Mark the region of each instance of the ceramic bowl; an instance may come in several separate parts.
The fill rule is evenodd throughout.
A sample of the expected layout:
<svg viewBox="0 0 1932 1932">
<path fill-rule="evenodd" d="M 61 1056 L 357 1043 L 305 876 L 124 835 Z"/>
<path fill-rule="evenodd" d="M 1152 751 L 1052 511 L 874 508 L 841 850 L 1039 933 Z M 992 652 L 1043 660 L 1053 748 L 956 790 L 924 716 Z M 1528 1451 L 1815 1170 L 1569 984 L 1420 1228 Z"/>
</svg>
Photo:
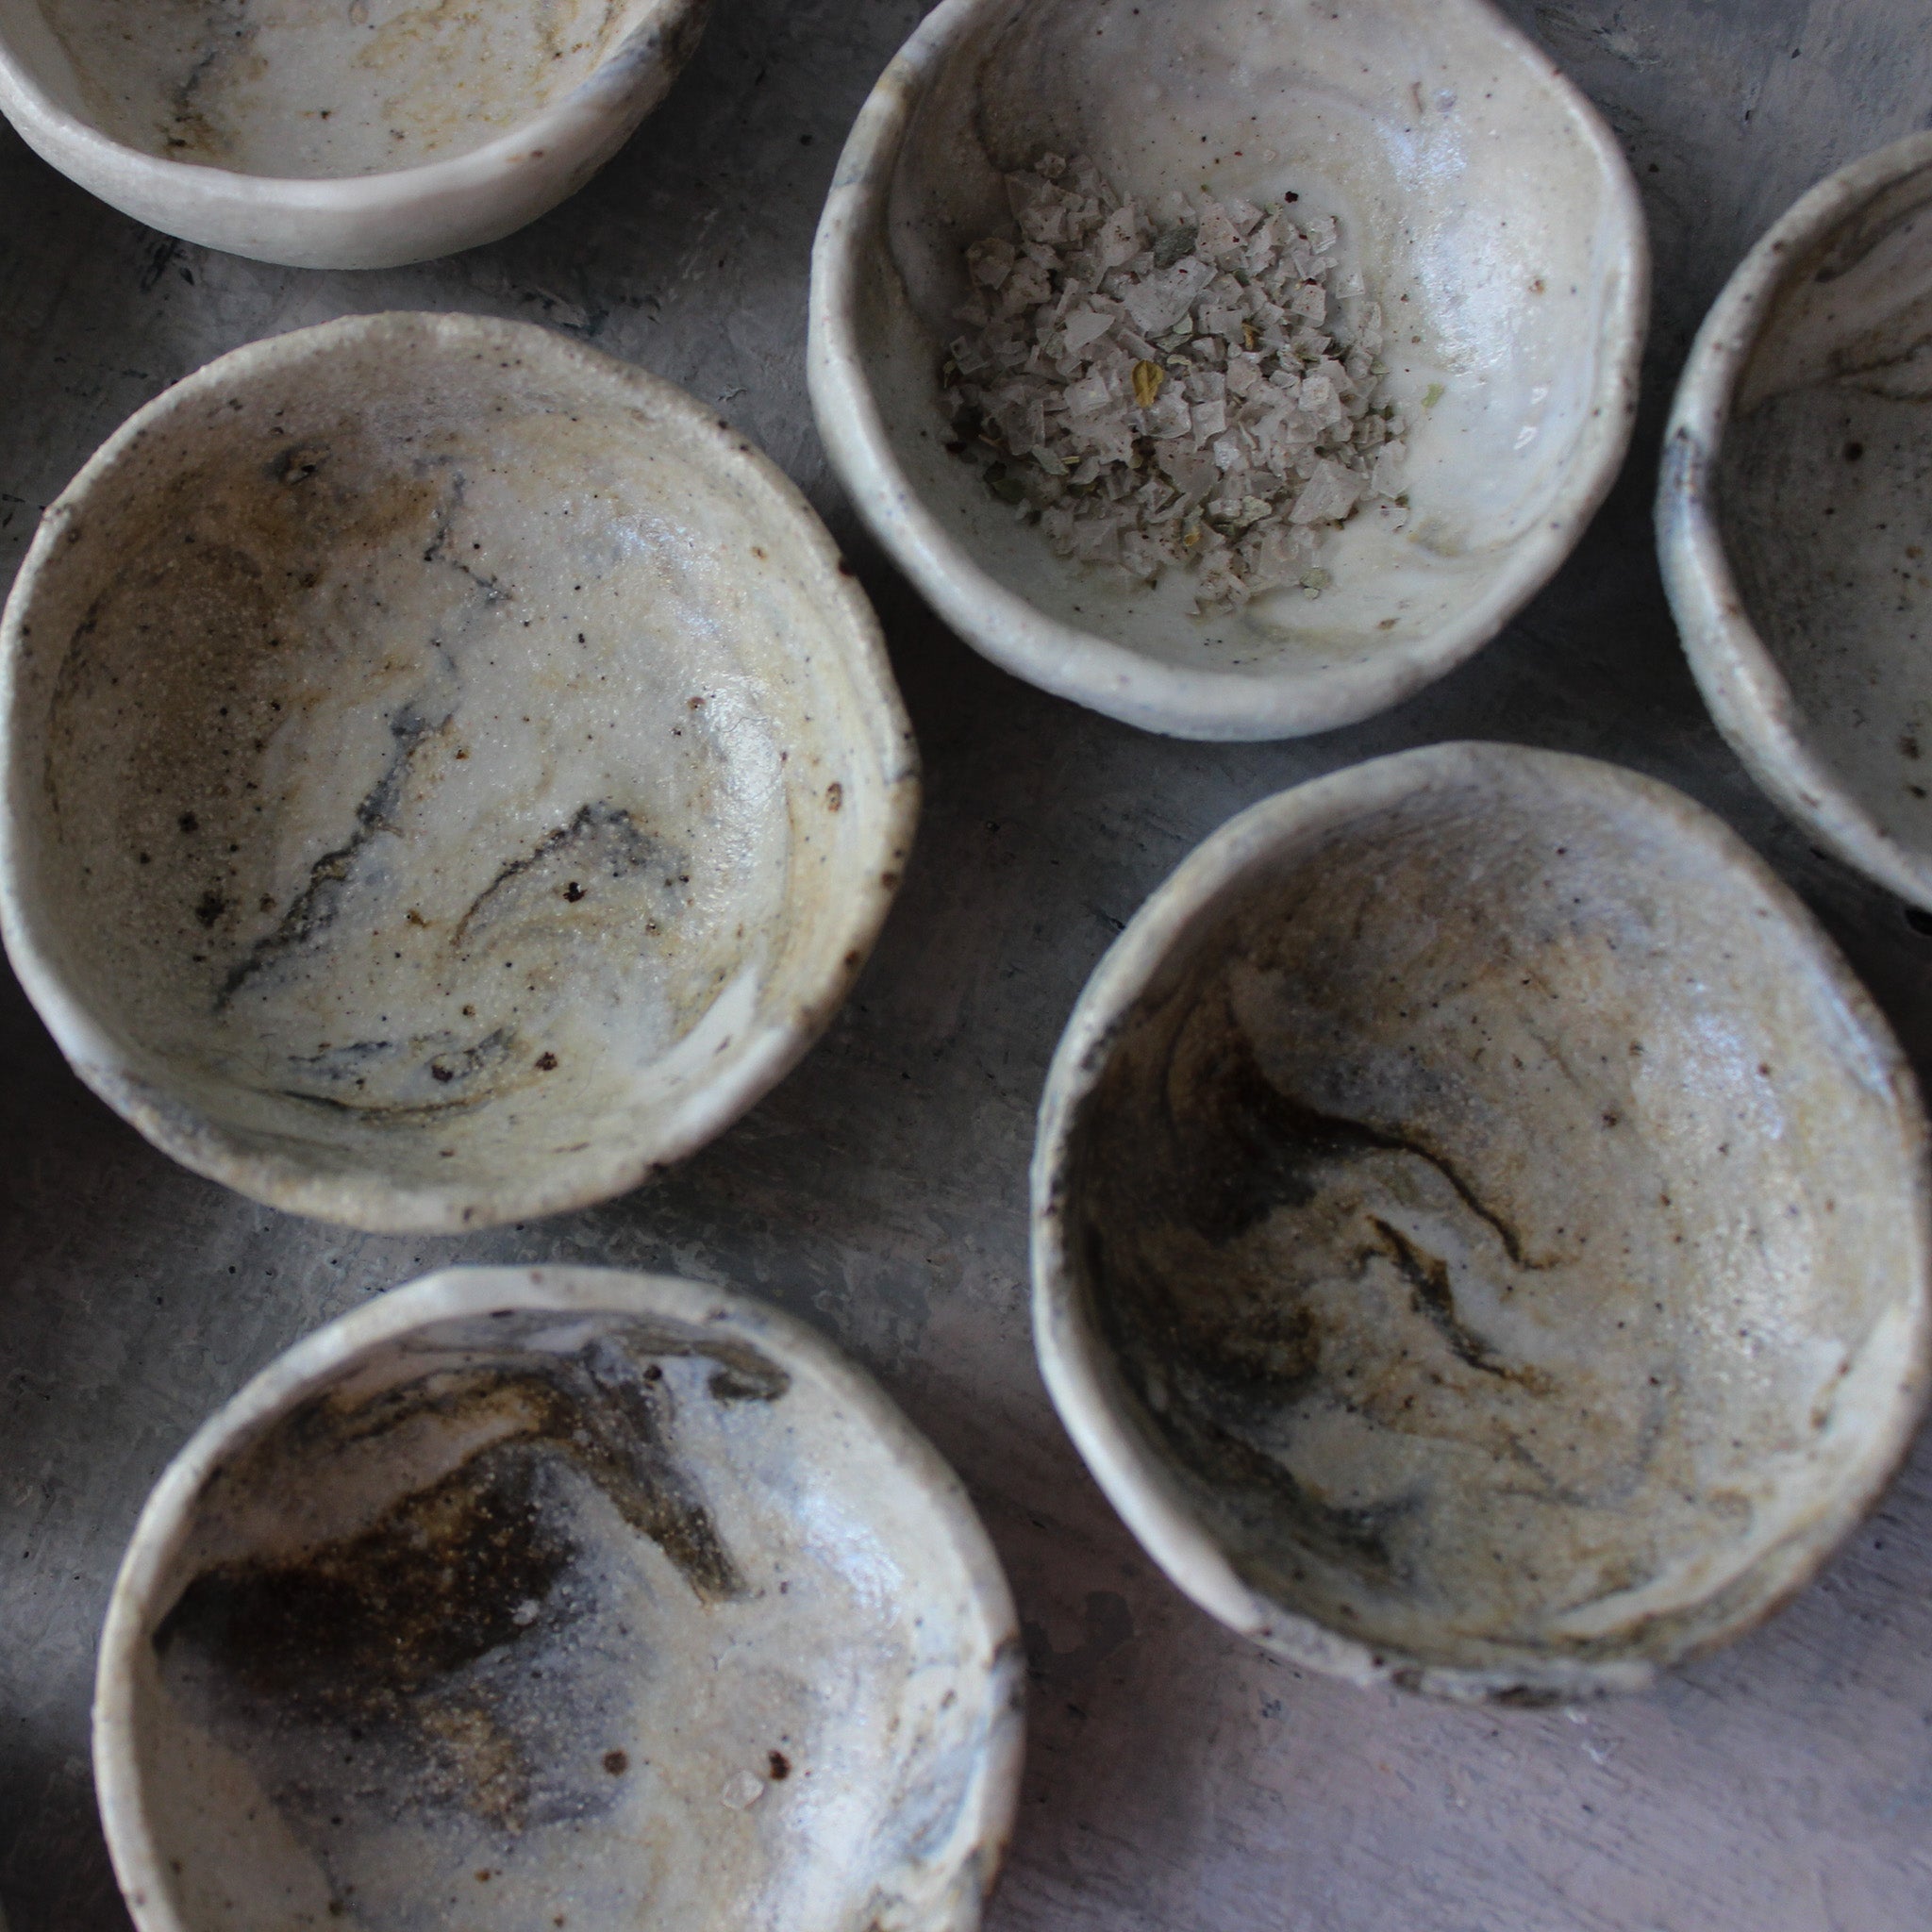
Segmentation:
<svg viewBox="0 0 1932 1932">
<path fill-rule="evenodd" d="M 1104 0 L 944 0 L 912 37 L 868 99 L 845 149 L 816 240 L 808 368 L 819 424 L 836 469 L 871 528 L 949 625 L 995 662 L 1041 687 L 1149 729 L 1202 739 L 1269 739 L 1318 731 L 1370 716 L 1443 674 L 1488 641 L 1562 562 L 1614 477 L 1628 441 L 1647 307 L 1647 242 L 1633 185 L 1618 146 L 1578 92 L 1483 0 L 1376 0 L 1341 9 L 1306 0 L 1263 9 L 1239 0 L 1160 8 Z M 1412 521 L 1396 536 L 1357 518 L 1324 554 L 1334 585 L 1314 603 L 1296 590 L 1257 599 L 1241 616 L 1191 617 L 1191 575 L 1174 569 L 1152 591 L 1108 567 L 1063 560 L 954 453 L 941 390 L 941 345 L 958 333 L 968 244 L 1010 227 L 1001 173 L 1029 166 L 1044 152 L 1089 155 L 1123 194 L 1210 191 L 1340 217 L 1341 261 L 1400 324 L 1385 355 L 1391 396 L 1415 425 L 1406 472 Z"/>
<path fill-rule="evenodd" d="M 1679 385 L 1666 452 L 1657 519 L 1666 583 L 1693 669 L 1721 731 L 1768 793 L 1821 843 L 1907 901 L 1932 909 L 1932 134 L 1917 134 L 1854 163 L 1803 196 L 1746 258 L 1707 320 Z"/>
<path fill-rule="evenodd" d="M 111 206 L 163 232 L 260 260 L 311 268 L 384 268 L 494 241 L 533 220 L 586 183 L 661 99 L 697 46 L 710 0 L 486 0 L 460 8 L 399 6 L 398 0 L 258 0 L 246 8 L 120 0 L 0 0 L 0 109 L 44 159 Z"/>
<path fill-rule="evenodd" d="M 96 1784 L 114 1865 L 140 1932 L 258 1932 L 272 1926 L 680 1928 L 971 1932 L 998 1867 L 1015 1802 L 1024 1688 L 1012 1606 L 994 1555 L 958 1481 L 869 1377 L 803 1325 L 748 1298 L 670 1277 L 570 1270 L 451 1270 L 359 1307 L 279 1357 L 199 1431 L 164 1474 L 140 1520 L 114 1590 L 102 1640 L 94 1715 Z"/>
<path fill-rule="evenodd" d="M 106 444 L 44 518 L 0 625 L 0 916 L 16 973 L 80 1075 L 167 1153 L 271 1206 L 375 1229 L 462 1228 L 559 1210 L 621 1192 L 724 1128 L 793 1065 L 843 998 L 893 896 L 916 812 L 915 754 L 872 611 L 814 513 L 778 470 L 689 394 L 539 328 L 473 318 L 393 314 L 334 323 L 235 351 L 156 399 Z"/>
<path fill-rule="evenodd" d="M 1302 1665 L 1465 1699 L 1548 1700 L 1641 1686 L 1661 1667 L 1743 1631 L 1803 1582 L 1872 1502 L 1907 1446 L 1925 1396 L 1929 1335 L 1926 1131 L 1910 1073 L 1880 1018 L 1808 914 L 1725 826 L 1665 786 L 1591 760 L 1501 746 L 1454 743 L 1374 761 L 1279 795 L 1240 816 L 1187 860 L 1120 937 L 1081 998 L 1048 1079 L 1034 1173 L 1035 1325 L 1040 1357 L 1059 1412 L 1104 1490 L 1171 1578 L 1221 1620 Z"/>
</svg>

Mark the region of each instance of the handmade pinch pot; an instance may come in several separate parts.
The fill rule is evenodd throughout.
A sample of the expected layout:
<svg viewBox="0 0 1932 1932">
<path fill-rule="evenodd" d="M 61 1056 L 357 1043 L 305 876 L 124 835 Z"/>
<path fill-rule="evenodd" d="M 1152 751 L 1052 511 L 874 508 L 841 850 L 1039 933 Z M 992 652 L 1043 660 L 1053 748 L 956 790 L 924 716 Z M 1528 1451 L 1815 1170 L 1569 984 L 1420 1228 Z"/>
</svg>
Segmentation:
<svg viewBox="0 0 1932 1932">
<path fill-rule="evenodd" d="M 411 262 L 495 240 L 533 220 L 587 182 L 662 98 L 696 48 L 710 0 L 0 0 L 0 110 L 48 162 L 117 208 L 164 232 L 257 259 L 305 267 L 366 269 Z"/>
<path fill-rule="evenodd" d="M 1022 1667 L 1008 1591 L 958 1481 L 869 1377 L 803 1325 L 748 1298 L 674 1278 L 568 1270 L 451 1270 L 378 1299 L 310 1337 L 264 1371 L 194 1437 L 157 1486 L 129 1544 L 103 1631 L 94 1715 L 95 1774 L 113 1863 L 141 1932 L 283 1932 L 308 1926 L 774 1928 L 792 1932 L 973 1932 L 1011 1824 L 1022 1743 Z"/>
<path fill-rule="evenodd" d="M 997 663 L 1041 687 L 1150 729 L 1203 739 L 1267 739 L 1314 732 L 1367 717 L 1442 675 L 1490 639 L 1561 563 L 1610 484 L 1627 444 L 1647 304 L 1648 245 L 1627 165 L 1591 108 L 1542 55 L 1481 0 L 1378 0 L 1343 8 L 1300 0 L 1263 8 L 1231 0 L 1145 8 L 1119 0 L 944 0 L 912 37 L 867 101 L 842 157 L 813 254 L 809 363 L 814 408 L 834 465 L 871 527 L 949 625 Z M 1358 517 L 1332 539 L 1322 561 L 1334 581 L 1316 602 L 1293 589 L 1258 598 L 1240 615 L 1191 616 L 1191 573 L 1174 567 L 1153 589 L 1110 567 L 1064 559 L 947 444 L 958 439 L 941 402 L 941 363 L 968 287 L 967 246 L 1013 229 L 1001 176 L 1050 154 L 1090 157 L 1122 195 L 1215 194 L 1340 219 L 1340 260 L 1389 317 L 1387 393 L 1413 427 L 1406 468 L 1409 523 L 1396 534 Z"/>
<path fill-rule="evenodd" d="M 1035 1339 L 1058 1409 L 1109 1498 L 1174 1582 L 1223 1621 L 1306 1666 L 1463 1699 L 1537 1701 L 1641 1687 L 1664 1666 L 1740 1633 L 1803 1583 L 1874 1499 L 1904 1451 L 1924 1401 L 1929 1349 L 1925 1130 L 1912 1076 L 1881 1020 L 1808 914 L 1720 822 L 1664 786 L 1594 761 L 1503 746 L 1450 744 L 1378 760 L 1277 796 L 1235 820 L 1190 858 L 1122 935 L 1084 992 L 1048 1078 L 1034 1174 Z"/>
<path fill-rule="evenodd" d="M 160 1148 L 270 1206 L 381 1230 L 457 1228 L 558 1211 L 621 1192 L 724 1128 L 795 1063 L 847 991 L 893 896 L 917 809 L 915 753 L 871 609 L 804 498 L 748 441 L 678 389 L 535 327 L 451 316 L 391 315 L 341 321 L 235 351 L 156 399 L 112 438 L 48 512 L 7 606 L 0 669 L 0 916 L 19 977 L 78 1073 Z"/>
<path fill-rule="evenodd" d="M 1722 732 L 1769 794 L 1819 841 L 1890 891 L 1932 909 L 1932 134 L 1917 134 L 1850 165 L 1805 195 L 1746 258 L 1706 322 L 1681 380 L 1669 436 L 1657 515 L 1665 579 L 1693 670 Z"/>
</svg>

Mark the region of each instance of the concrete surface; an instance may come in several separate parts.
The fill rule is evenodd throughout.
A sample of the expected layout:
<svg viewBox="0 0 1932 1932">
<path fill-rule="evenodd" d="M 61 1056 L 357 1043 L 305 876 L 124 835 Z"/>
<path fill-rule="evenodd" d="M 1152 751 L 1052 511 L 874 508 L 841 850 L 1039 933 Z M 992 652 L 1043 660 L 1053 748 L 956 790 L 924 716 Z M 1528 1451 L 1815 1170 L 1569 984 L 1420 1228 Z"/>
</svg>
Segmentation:
<svg viewBox="0 0 1932 1932">
<path fill-rule="evenodd" d="M 1932 39 L 1916 0 L 1598 0 L 1509 8 L 1608 111 L 1643 184 L 1657 248 L 1658 303 L 1644 423 L 1624 481 L 1567 570 L 1512 629 L 1448 681 L 1375 723 L 1298 745 L 1215 748 L 1158 741 L 1041 695 L 995 672 L 942 632 L 859 540 L 823 463 L 804 400 L 802 327 L 810 229 L 850 114 L 920 10 L 914 0 L 736 0 L 661 112 L 590 190 L 506 243 L 417 269 L 353 275 L 274 270 L 163 241 L 86 198 L 0 132 L 0 568 L 16 562 L 37 510 L 129 409 L 208 357 L 252 337 L 349 311 L 424 306 L 544 319 L 690 386 L 757 435 L 831 518 L 881 608 L 929 769 L 920 851 L 878 955 L 827 1041 L 750 1119 L 659 1186 L 591 1212 L 467 1241 L 353 1237 L 263 1211 L 172 1166 L 78 1088 L 9 980 L 0 1009 L 0 1899 L 17 1932 L 99 1932 L 125 1924 L 93 1814 L 86 1719 L 95 1634 L 123 1542 L 153 1477 L 202 1416 L 294 1337 L 374 1291 L 453 1259 L 614 1260 L 739 1282 L 813 1320 L 871 1364 L 968 1478 L 1010 1572 L 1027 1630 L 1034 1703 L 1025 1802 L 991 1932 L 1917 1932 L 1932 1914 L 1932 1439 L 1821 1581 L 1759 1633 L 1640 1699 L 1574 1713 L 1474 1713 L 1307 1679 L 1217 1630 L 1156 1575 L 1086 1479 L 1036 1379 L 1024 1308 L 1024 1174 L 1037 1093 L 1055 1039 L 1086 972 L 1145 892 L 1213 825 L 1279 787 L 1371 754 L 1456 735 L 1512 739 L 1606 755 L 1673 780 L 1723 813 L 1767 854 L 1830 924 L 1922 1065 L 1932 1065 L 1932 926 L 1807 849 L 1723 750 L 1686 672 L 1654 568 L 1648 519 L 1662 408 L 1696 322 L 1749 241 L 1808 182 L 1932 116 Z"/>
</svg>

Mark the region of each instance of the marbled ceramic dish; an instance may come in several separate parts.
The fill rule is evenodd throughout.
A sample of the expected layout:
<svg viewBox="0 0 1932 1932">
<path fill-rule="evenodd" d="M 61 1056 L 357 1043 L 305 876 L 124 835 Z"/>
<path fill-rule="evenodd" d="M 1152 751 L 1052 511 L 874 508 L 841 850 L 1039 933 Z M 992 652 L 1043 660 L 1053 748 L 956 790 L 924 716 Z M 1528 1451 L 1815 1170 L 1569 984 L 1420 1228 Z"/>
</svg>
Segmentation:
<svg viewBox="0 0 1932 1932">
<path fill-rule="evenodd" d="M 1918 134 L 1856 162 L 1813 189 L 1769 232 L 1738 270 L 1701 331 L 1678 390 L 1657 508 L 1666 582 L 1693 669 L 1721 730 L 1766 791 L 1820 841 L 1892 891 L 1932 909 L 1932 134 Z"/>
<path fill-rule="evenodd" d="M 1146 8 L 1120 0 L 944 0 L 912 37 L 866 103 L 841 159 L 814 248 L 808 362 L 814 405 L 831 458 L 869 525 L 949 625 L 994 661 L 1036 684 L 1150 729 L 1207 739 L 1265 739 L 1317 731 L 1367 717 L 1441 675 L 1489 640 L 1562 562 L 1614 477 L 1628 441 L 1647 306 L 1647 239 L 1623 154 L 1584 99 L 1483 0 L 1375 0 L 1341 8 L 1307 0 L 1260 9 L 1244 0 Z M 1191 618 L 1189 573 L 1174 569 L 1153 591 L 1107 567 L 1063 560 L 954 453 L 941 397 L 941 346 L 958 333 L 967 245 L 1009 225 L 1001 172 L 1031 166 L 1043 151 L 1088 154 L 1123 194 L 1211 192 L 1263 203 L 1297 192 L 1296 213 L 1340 216 L 1342 258 L 1391 319 L 1388 391 L 1411 423 L 1408 528 L 1392 537 L 1357 519 L 1327 546 L 1333 586 L 1314 604 L 1293 590 L 1257 600 L 1241 617 Z"/>
<path fill-rule="evenodd" d="M 271 1926 L 678 1928 L 971 1932 L 998 1867 L 1016 1796 L 1023 1685 L 1012 1607 L 993 1553 L 957 1479 L 867 1376 L 800 1324 L 753 1300 L 686 1281 L 593 1271 L 456 1270 L 379 1299 L 311 1336 L 265 1370 L 197 1434 L 162 1477 L 138 1524 L 110 1603 L 99 1660 L 93 1742 L 102 1812 L 117 1873 L 141 1932 L 267 1932 Z"/>
<path fill-rule="evenodd" d="M 1924 1124 L 1911 1074 L 1876 1011 L 1807 913 L 1726 827 L 1674 791 L 1604 763 L 1502 746 L 1453 744 L 1375 760 L 1263 802 L 1206 842 L 1129 924 L 1084 992 L 1048 1078 L 1034 1174 L 1035 1337 L 1058 1408 L 1108 1496 L 1175 1582 L 1225 1623 L 1309 1667 L 1461 1698 L 1574 1696 L 1642 1685 L 1662 1666 L 1739 1634 L 1805 1581 L 1872 1502 L 1908 1442 L 1927 1389 L 1929 1207 Z"/>
<path fill-rule="evenodd" d="M 660 100 L 697 45 L 710 0 L 484 0 L 459 8 L 375 0 L 0 0 L 0 108 L 44 158 L 106 202 L 162 231 L 258 259 L 308 267 L 359 268 L 407 263 L 488 242 L 526 224 L 584 184 Z"/>
<path fill-rule="evenodd" d="M 0 705 L 7 817 L 0 828 L 0 913 L 16 972 L 79 1074 L 168 1153 L 270 1205 L 375 1228 L 458 1227 L 559 1210 L 622 1191 L 724 1126 L 791 1068 L 847 991 L 894 893 L 916 812 L 915 755 L 872 612 L 815 515 L 775 467 L 687 393 L 538 328 L 471 318 L 393 315 L 338 322 L 234 352 L 163 394 L 115 435 L 49 511 L 7 606 Z"/>
</svg>

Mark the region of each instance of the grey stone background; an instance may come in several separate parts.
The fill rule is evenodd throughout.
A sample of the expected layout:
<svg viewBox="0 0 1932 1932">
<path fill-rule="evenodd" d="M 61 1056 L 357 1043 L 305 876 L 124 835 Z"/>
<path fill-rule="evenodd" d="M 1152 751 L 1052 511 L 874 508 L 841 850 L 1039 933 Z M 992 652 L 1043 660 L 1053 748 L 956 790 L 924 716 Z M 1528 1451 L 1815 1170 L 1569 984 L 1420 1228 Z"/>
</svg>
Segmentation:
<svg viewBox="0 0 1932 1932">
<path fill-rule="evenodd" d="M 1257 798 L 1346 762 L 1423 741 L 1476 735 L 1591 752 L 1662 775 L 1716 808 L 1774 861 L 1836 933 L 1924 1068 L 1932 1050 L 1932 939 L 1777 820 L 1716 738 L 1686 670 L 1657 580 L 1647 520 L 1663 408 L 1696 323 L 1750 241 L 1818 175 L 1932 119 L 1932 17 L 1924 0 L 1513 0 L 1507 9 L 1565 64 L 1610 117 L 1642 185 L 1657 249 L 1657 299 L 1643 423 L 1623 484 L 1555 585 L 1470 666 L 1384 719 L 1308 742 L 1224 749 L 1158 741 L 1048 698 L 993 671 L 939 627 L 858 533 L 817 445 L 804 392 L 803 324 L 810 232 L 841 141 L 863 93 L 923 10 L 915 0 L 721 0 L 708 40 L 665 107 L 595 184 L 501 245 L 405 271 L 334 275 L 270 269 L 164 240 L 88 199 L 0 128 L 0 582 L 15 565 L 40 508 L 129 410 L 207 358 L 251 339 L 348 312 L 408 307 L 541 320 L 691 387 L 760 439 L 829 518 L 879 606 L 927 763 L 927 805 L 915 862 L 878 954 L 825 1041 L 761 1108 L 660 1185 L 592 1211 L 463 1241 L 373 1239 L 275 1216 L 172 1166 L 75 1083 L 9 977 L 0 991 L 0 1893 L 15 1932 L 125 1927 L 92 1800 L 86 1722 L 95 1635 L 125 1539 L 152 1480 L 202 1418 L 291 1340 L 378 1291 L 447 1261 L 565 1259 L 661 1268 L 752 1288 L 815 1323 L 870 1364 L 967 1477 L 1014 1581 L 1032 1670 L 1031 1744 L 1020 1824 L 991 1932 L 1920 1932 L 1932 1919 L 1932 1442 L 1924 1441 L 1878 1512 L 1812 1589 L 1759 1633 L 1637 1699 L 1573 1713 L 1474 1713 L 1310 1679 L 1221 1632 L 1155 1574 L 1091 1485 L 1052 1415 L 1032 1362 L 1024 1305 L 1024 1179 L 1036 1094 L 1083 976 L 1147 892 L 1202 836 Z"/>
</svg>

